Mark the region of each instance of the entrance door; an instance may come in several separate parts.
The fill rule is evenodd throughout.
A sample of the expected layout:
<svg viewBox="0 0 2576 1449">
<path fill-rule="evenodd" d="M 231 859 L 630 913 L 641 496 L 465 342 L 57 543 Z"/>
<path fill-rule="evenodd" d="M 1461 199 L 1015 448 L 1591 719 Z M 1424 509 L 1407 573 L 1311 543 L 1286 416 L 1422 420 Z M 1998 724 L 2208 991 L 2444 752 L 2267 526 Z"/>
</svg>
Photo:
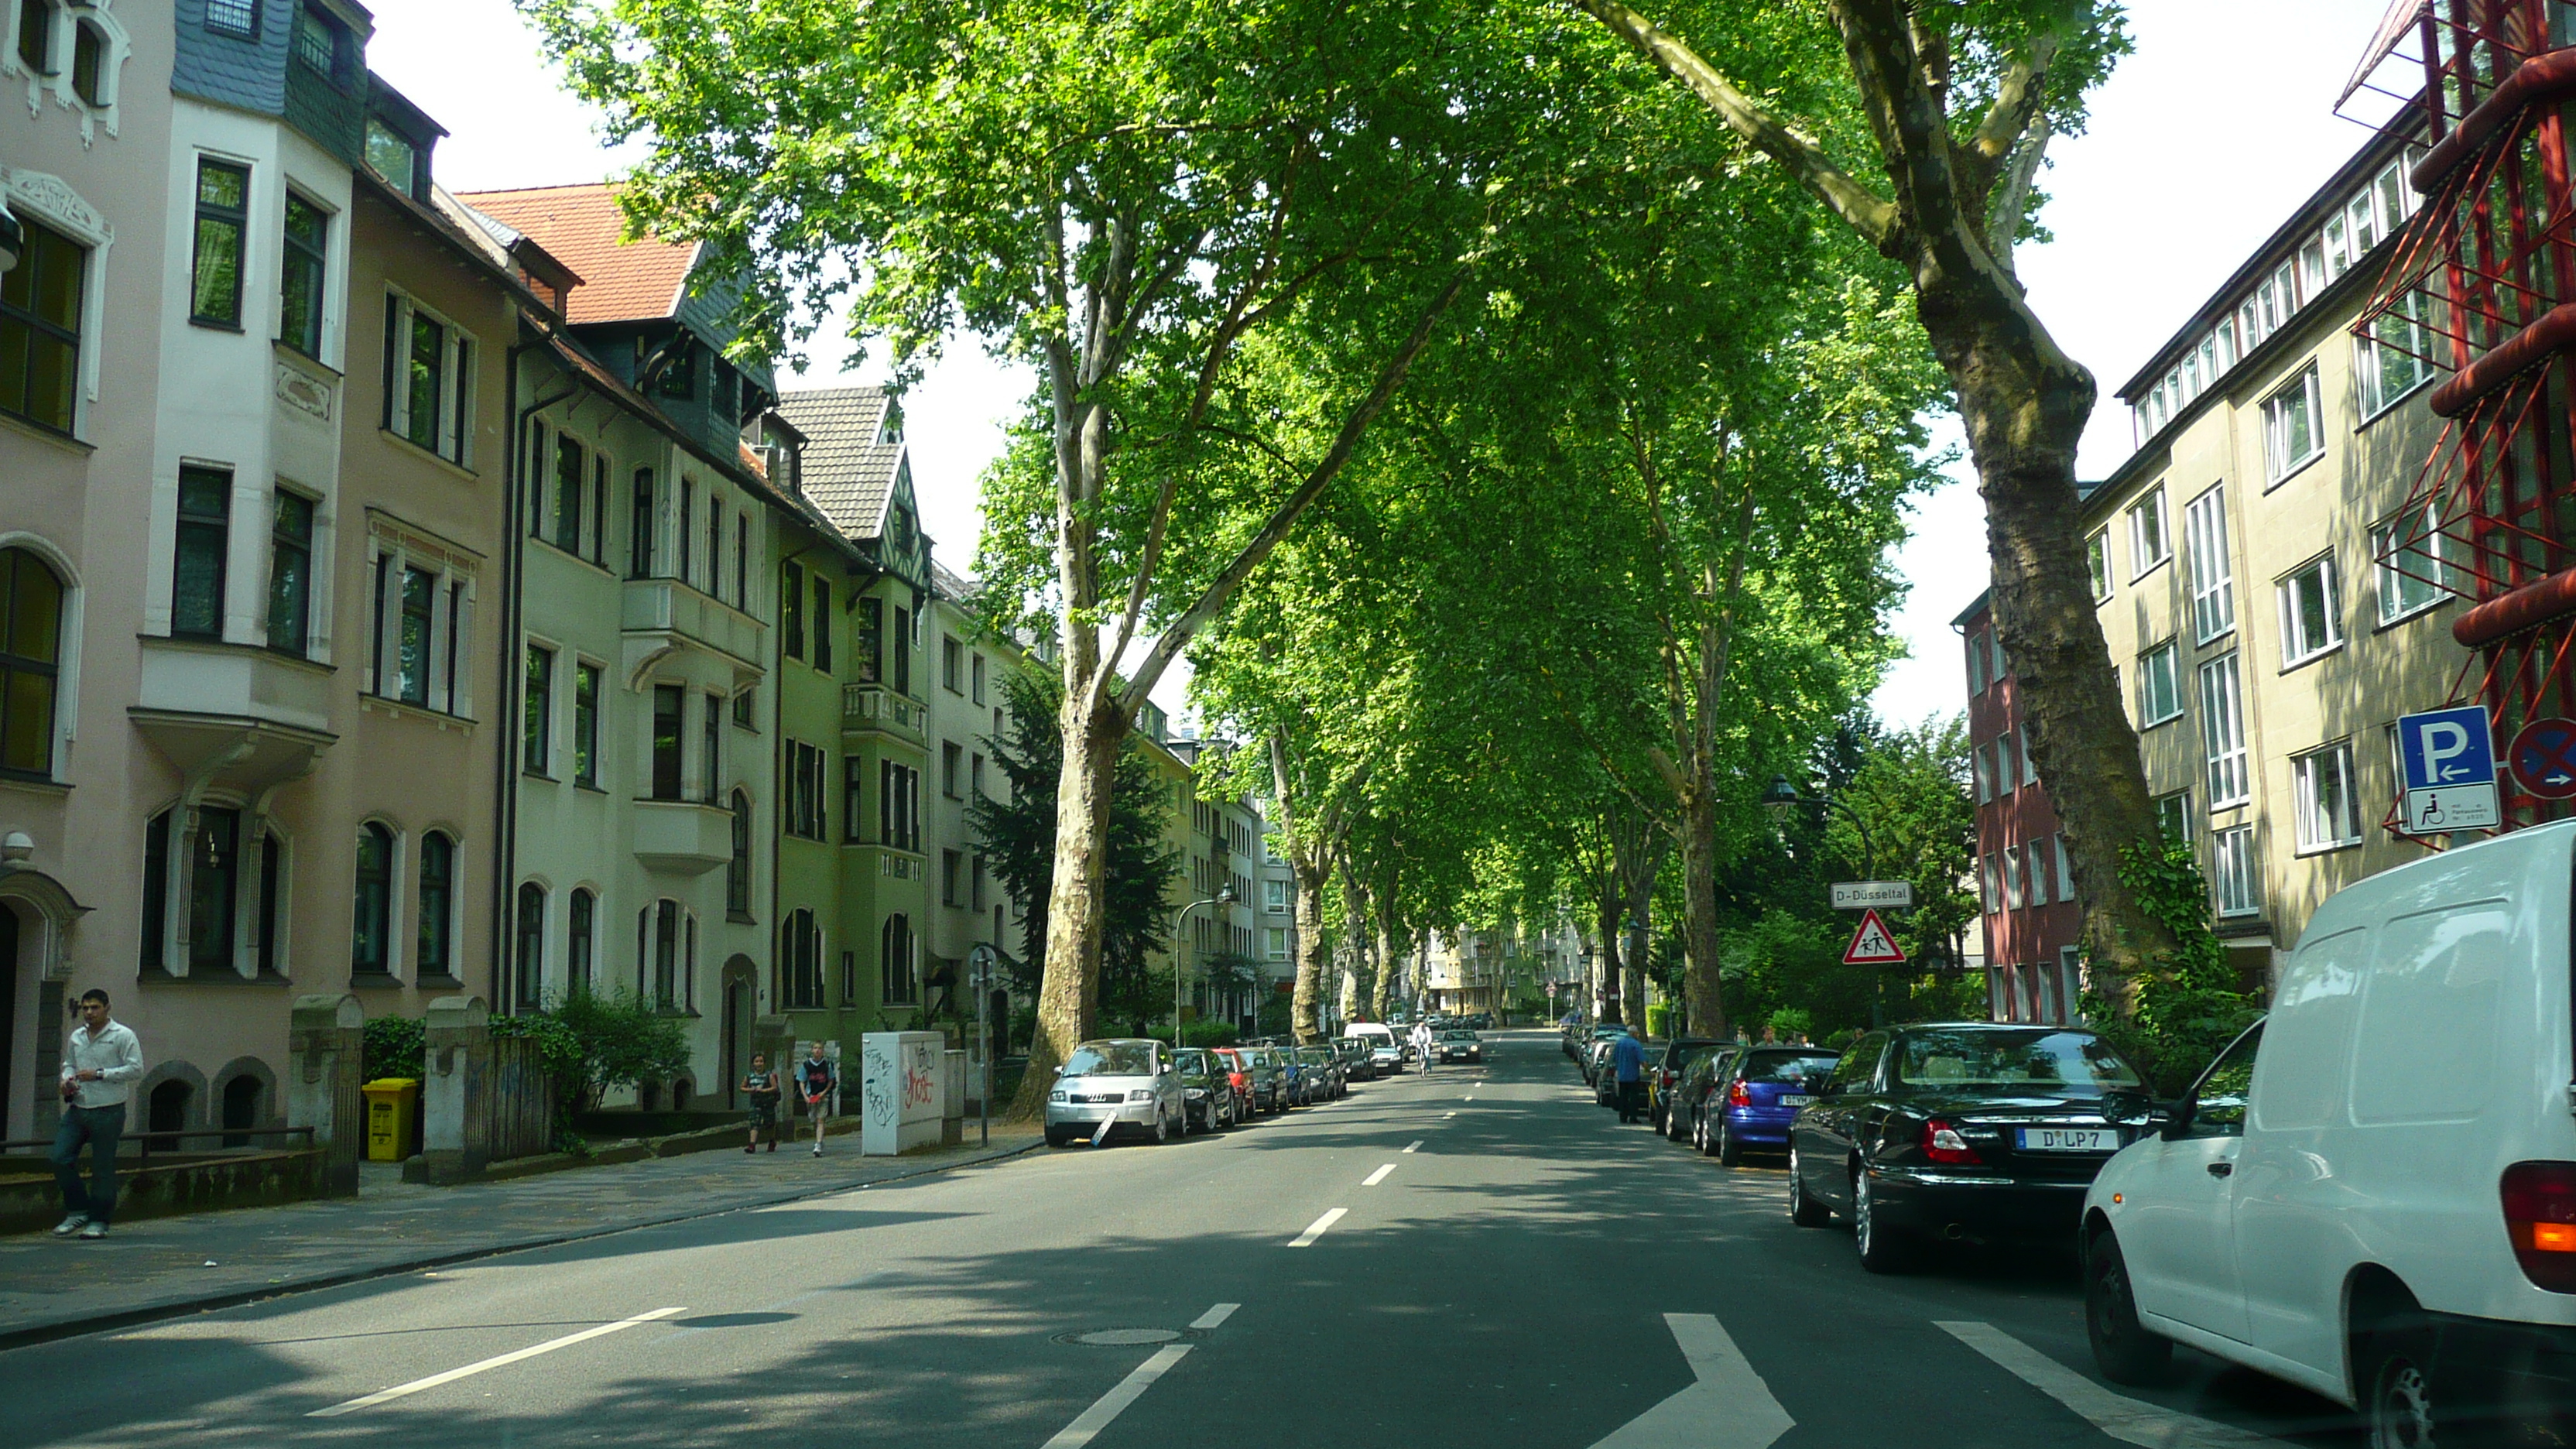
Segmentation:
<svg viewBox="0 0 2576 1449">
<path fill-rule="evenodd" d="M 723 1067 L 725 1082 L 725 1099 L 730 1107 L 741 1109 L 748 1107 L 741 1098 L 740 1085 L 747 1067 L 751 1021 L 750 984 L 736 979 L 725 987 L 722 1011 Z"/>
</svg>

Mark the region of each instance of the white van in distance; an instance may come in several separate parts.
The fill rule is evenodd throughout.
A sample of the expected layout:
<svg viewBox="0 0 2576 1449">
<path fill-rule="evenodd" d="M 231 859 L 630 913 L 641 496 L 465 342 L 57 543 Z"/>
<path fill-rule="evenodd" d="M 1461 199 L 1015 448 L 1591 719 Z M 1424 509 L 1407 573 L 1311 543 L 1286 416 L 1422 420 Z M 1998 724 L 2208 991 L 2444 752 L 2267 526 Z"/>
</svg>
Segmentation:
<svg viewBox="0 0 2576 1449">
<path fill-rule="evenodd" d="M 1392 1075 L 1403 1071 L 1403 1048 L 1390 1028 L 1384 1024 L 1372 1022 L 1354 1022 L 1347 1026 L 1344 1033 L 1346 1038 L 1361 1039 L 1369 1042 L 1374 1070 L 1382 1075 Z"/>
<path fill-rule="evenodd" d="M 2360 1410 L 2375 1445 L 2451 1443 L 2464 1423 L 2496 1416 L 2525 1424 L 2576 1411 L 2576 998 L 2576 920 L 2576 822 L 2560 822 L 2462 846 L 2354 883 L 2319 906 L 2281 973 L 2270 1014 L 2218 1057 L 2153 1130 L 2109 1160 L 2088 1190 L 2082 1228 L 2090 1340 L 2103 1373 L 2119 1383 L 2152 1380 L 2178 1342 L 2306 1387 Z"/>
</svg>

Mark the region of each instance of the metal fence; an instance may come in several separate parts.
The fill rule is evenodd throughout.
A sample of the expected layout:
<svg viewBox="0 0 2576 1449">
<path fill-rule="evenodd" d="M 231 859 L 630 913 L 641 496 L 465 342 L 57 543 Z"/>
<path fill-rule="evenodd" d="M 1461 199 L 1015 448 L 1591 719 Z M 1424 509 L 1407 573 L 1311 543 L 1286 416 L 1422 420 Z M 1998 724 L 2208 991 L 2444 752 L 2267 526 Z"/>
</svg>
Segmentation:
<svg viewBox="0 0 2576 1449">
<path fill-rule="evenodd" d="M 557 1082 L 544 1065 L 537 1042 L 529 1038 L 503 1037 L 493 1040 L 489 1071 L 481 1096 L 487 1116 L 485 1141 L 489 1160 L 497 1161 L 549 1152 L 553 1147 L 558 1095 Z"/>
</svg>

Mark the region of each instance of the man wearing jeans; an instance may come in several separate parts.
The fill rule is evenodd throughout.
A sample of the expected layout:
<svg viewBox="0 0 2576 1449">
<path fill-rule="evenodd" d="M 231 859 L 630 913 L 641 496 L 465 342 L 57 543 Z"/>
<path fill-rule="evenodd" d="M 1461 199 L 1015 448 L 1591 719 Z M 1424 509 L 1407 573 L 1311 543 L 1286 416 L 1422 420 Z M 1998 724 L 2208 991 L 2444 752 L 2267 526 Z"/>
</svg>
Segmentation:
<svg viewBox="0 0 2576 1449">
<path fill-rule="evenodd" d="M 143 1057 L 134 1031 L 110 1019 L 109 998 L 105 991 L 91 988 L 80 999 L 81 1026 L 71 1031 L 59 1077 L 65 1108 L 50 1157 L 68 1216 L 53 1231 L 55 1236 L 99 1239 L 106 1236 L 116 1196 L 115 1160 L 126 1117 L 130 1084 L 144 1075 Z M 85 1190 L 77 1166 L 83 1143 L 91 1149 L 92 1181 Z"/>
</svg>

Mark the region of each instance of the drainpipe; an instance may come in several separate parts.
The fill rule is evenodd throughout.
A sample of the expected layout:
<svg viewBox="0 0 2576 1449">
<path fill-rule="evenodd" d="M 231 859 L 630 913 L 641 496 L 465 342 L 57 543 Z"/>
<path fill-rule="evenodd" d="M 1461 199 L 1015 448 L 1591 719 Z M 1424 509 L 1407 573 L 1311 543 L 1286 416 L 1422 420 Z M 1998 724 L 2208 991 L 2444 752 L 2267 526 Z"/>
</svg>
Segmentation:
<svg viewBox="0 0 2576 1449">
<path fill-rule="evenodd" d="M 508 738 L 523 709 L 520 693 L 524 686 L 521 643 L 524 532 L 521 525 L 528 482 L 522 463 L 527 422 L 534 412 L 573 396 L 573 388 L 517 408 L 521 355 L 541 349 L 537 343 L 519 343 L 507 350 L 504 388 L 514 408 L 505 461 L 506 547 L 502 549 L 502 617 L 500 637 L 507 646 L 497 693 L 501 705 L 497 722 L 501 738 L 496 767 L 496 840 L 493 859 L 492 1007 L 501 1014 L 515 1014 L 514 993 L 508 992 L 510 958 L 514 948 L 517 741 Z"/>
</svg>

